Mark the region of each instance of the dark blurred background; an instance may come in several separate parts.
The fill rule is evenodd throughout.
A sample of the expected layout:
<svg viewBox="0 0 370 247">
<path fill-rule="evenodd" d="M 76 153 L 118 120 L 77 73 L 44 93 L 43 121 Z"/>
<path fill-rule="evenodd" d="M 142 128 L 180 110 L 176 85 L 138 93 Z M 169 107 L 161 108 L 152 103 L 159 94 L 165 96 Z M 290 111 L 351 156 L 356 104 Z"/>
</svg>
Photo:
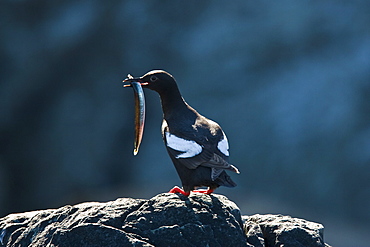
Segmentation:
<svg viewBox="0 0 370 247">
<path fill-rule="evenodd" d="M 153 69 L 165 69 L 175 76 L 185 100 L 202 114 L 217 121 L 228 135 L 231 151 L 231 160 L 241 171 L 241 175 L 231 174 L 238 185 L 236 189 L 220 188 L 217 193 L 225 194 L 239 205 L 243 214 L 268 213 L 282 213 L 325 224 L 325 241 L 336 246 L 364 246 L 370 242 L 368 223 L 370 214 L 370 1 L 241 1 L 139 1 L 135 0 L 121 1 L 52 1 L 2 0 L 0 7 L 0 217 L 17 212 L 58 207 L 88 201 L 105 201 L 123 197 L 148 198 L 181 184 L 162 142 L 160 131 L 162 113 L 158 95 L 146 90 L 147 120 L 142 146 L 137 158 L 133 156 L 134 120 L 133 90 L 122 88 L 122 81 L 128 73 L 139 76 Z"/>
</svg>

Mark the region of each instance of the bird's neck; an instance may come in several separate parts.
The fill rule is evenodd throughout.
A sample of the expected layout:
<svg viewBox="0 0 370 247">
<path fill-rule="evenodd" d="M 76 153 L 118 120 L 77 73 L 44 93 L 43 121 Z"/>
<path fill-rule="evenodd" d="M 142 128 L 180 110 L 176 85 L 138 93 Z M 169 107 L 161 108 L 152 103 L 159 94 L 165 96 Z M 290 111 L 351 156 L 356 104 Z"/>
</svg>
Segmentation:
<svg viewBox="0 0 370 247">
<path fill-rule="evenodd" d="M 175 118 L 178 116 L 185 115 L 188 110 L 187 104 L 186 103 L 182 97 L 178 88 L 174 87 L 169 90 L 164 92 L 160 92 L 161 103 L 164 116 L 165 119 L 168 120 L 171 118 Z"/>
</svg>

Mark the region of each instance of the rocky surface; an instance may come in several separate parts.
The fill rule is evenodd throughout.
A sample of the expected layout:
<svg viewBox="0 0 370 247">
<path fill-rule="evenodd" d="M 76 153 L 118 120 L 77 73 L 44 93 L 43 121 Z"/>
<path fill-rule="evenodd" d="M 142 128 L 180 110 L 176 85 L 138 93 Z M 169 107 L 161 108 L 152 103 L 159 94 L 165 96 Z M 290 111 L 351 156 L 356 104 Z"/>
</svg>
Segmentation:
<svg viewBox="0 0 370 247">
<path fill-rule="evenodd" d="M 244 227 L 248 242 L 250 244 L 257 247 L 270 246 L 290 246 L 295 247 L 318 246 L 329 246 L 323 242 L 323 232 L 324 228 L 323 225 L 301 219 L 293 218 L 289 216 L 277 215 L 261 215 L 257 214 L 252 216 L 242 216 L 244 224 Z"/>
<path fill-rule="evenodd" d="M 165 193 L 156 196 L 148 200 L 142 199 L 123 198 L 104 203 L 93 202 L 80 204 L 72 206 L 68 205 L 57 209 L 44 210 L 8 215 L 0 220 L 0 246 L 30 246 L 34 247 L 49 246 L 57 247 L 90 246 L 253 246 L 257 247 L 268 246 L 326 246 L 323 240 L 323 225 L 280 215 L 264 215 L 242 216 L 237 205 L 224 196 L 215 194 L 211 195 L 193 194 L 188 198 L 181 195 Z"/>
</svg>

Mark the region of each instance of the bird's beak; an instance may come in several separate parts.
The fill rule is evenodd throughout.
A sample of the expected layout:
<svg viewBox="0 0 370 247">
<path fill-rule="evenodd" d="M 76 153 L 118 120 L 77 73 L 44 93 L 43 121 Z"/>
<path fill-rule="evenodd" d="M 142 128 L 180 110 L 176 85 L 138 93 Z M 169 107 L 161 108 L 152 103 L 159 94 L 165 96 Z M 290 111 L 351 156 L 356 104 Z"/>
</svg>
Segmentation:
<svg viewBox="0 0 370 247">
<path fill-rule="evenodd" d="M 139 85 L 145 86 L 149 84 L 148 82 L 143 82 L 141 77 L 136 77 L 135 79 L 132 75 L 128 74 L 126 79 L 123 80 L 123 83 L 127 83 L 128 84 L 124 84 L 123 87 L 132 87 L 132 82 L 138 82 L 141 84 Z"/>
</svg>

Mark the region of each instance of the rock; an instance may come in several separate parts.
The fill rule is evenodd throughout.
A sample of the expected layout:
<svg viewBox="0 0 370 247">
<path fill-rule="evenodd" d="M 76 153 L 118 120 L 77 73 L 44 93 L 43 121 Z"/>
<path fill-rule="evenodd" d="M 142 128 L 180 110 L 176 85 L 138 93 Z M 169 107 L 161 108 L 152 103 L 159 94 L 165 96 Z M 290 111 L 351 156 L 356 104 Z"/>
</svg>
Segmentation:
<svg viewBox="0 0 370 247">
<path fill-rule="evenodd" d="M 215 194 L 211 195 L 193 194 L 187 198 L 183 195 L 164 193 L 147 200 L 142 199 L 122 198 L 114 201 L 103 203 L 94 202 L 62 207 L 58 209 L 43 210 L 9 215 L 0 220 L 0 246 L 30 246 L 34 247 L 49 246 L 57 247 L 104 246 L 222 246 L 283 246 L 325 246 L 323 239 L 323 225 L 279 215 L 267 215 L 241 216 L 239 208 L 224 196 Z"/>
<path fill-rule="evenodd" d="M 252 216 L 242 216 L 244 223 L 244 228 L 247 238 L 247 242 L 256 247 L 270 246 L 299 247 L 310 247 L 329 246 L 323 242 L 323 225 L 311 222 L 301 219 L 293 218 L 289 216 L 277 215 L 261 215 L 257 214 Z"/>
</svg>

